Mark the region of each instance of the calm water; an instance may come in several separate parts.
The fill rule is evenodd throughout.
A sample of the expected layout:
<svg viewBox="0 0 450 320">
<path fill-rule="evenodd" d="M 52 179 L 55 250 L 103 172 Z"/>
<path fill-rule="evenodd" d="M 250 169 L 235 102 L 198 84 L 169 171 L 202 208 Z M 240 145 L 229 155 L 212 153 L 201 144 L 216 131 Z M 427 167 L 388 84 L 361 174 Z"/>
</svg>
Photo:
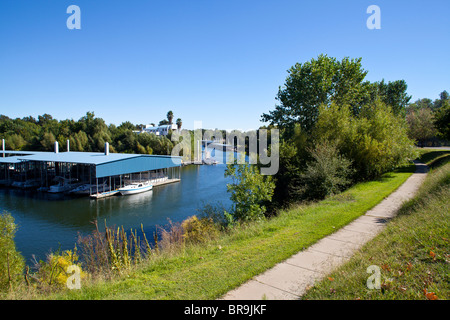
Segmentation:
<svg viewBox="0 0 450 320">
<path fill-rule="evenodd" d="M 197 210 L 206 203 L 215 203 L 220 202 L 228 207 L 231 203 L 226 188 L 226 183 L 230 181 L 224 177 L 225 164 L 210 166 L 188 166 L 181 169 L 181 182 L 156 187 L 151 191 L 140 194 L 125 196 L 118 196 L 97 200 L 92 200 L 88 197 L 76 198 L 66 196 L 4 188 L 0 189 L 0 212 L 6 211 L 12 214 L 18 227 L 15 238 L 17 247 L 26 259 L 28 265 L 33 253 L 38 259 L 44 259 L 46 254 L 59 248 L 63 250 L 72 249 L 77 240 L 78 234 L 90 234 L 94 229 L 93 220 L 98 219 L 100 231 L 104 226 L 105 218 L 109 226 L 124 226 L 125 230 L 140 228 L 141 222 L 148 236 L 154 233 L 156 226 L 163 226 L 168 224 L 168 219 L 174 222 L 179 222 L 190 216 L 197 214 Z"/>
</svg>

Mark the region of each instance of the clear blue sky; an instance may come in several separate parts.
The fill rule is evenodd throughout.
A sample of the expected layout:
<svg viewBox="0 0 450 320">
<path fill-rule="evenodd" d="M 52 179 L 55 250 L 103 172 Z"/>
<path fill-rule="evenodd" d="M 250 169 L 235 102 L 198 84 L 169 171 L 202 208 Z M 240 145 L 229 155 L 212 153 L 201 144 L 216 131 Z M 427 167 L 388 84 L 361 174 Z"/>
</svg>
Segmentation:
<svg viewBox="0 0 450 320">
<path fill-rule="evenodd" d="M 437 1 L 325 0 L 311 1 L 217 0 L 155 1 L 133 0 L 0 0 L 0 113 L 14 118 L 49 113 L 57 119 L 78 119 L 91 110 L 108 123 L 119 124 L 126 120 L 136 123 L 157 122 L 165 117 L 168 110 L 172 110 L 177 118 L 182 118 L 184 127 L 192 129 L 196 120 L 203 121 L 203 128 L 248 129 L 260 127 L 260 115 L 274 108 L 277 90 L 287 76 L 286 70 L 297 62 L 307 61 L 323 53 L 340 59 L 344 57 L 362 57 L 363 67 L 369 71 L 366 79 L 370 81 L 405 79 L 413 100 L 426 97 L 435 99 L 442 90 L 450 91 L 450 0 Z M 372 3 L 381 8 L 381 30 L 370 30 L 366 28 L 367 8 Z M 81 8 L 81 30 L 68 30 L 66 8 L 73 3 Z"/>
</svg>

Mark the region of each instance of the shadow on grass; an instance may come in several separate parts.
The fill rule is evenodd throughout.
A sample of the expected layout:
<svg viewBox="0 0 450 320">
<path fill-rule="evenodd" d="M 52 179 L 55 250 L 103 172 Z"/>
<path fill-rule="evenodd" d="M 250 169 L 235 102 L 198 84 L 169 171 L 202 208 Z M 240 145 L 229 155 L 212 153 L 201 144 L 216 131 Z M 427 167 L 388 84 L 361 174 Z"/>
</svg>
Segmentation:
<svg viewBox="0 0 450 320">
<path fill-rule="evenodd" d="M 445 155 L 450 155 L 450 151 L 448 150 L 441 150 L 437 151 L 432 151 L 423 153 L 418 159 L 420 161 L 424 163 L 428 164 L 434 160 Z"/>
</svg>

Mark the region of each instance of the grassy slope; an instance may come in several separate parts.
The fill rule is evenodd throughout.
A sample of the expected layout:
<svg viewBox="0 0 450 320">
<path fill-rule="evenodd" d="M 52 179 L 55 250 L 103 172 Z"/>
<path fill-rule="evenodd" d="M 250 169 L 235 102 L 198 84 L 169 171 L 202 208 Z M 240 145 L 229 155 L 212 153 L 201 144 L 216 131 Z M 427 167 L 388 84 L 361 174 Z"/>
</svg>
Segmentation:
<svg viewBox="0 0 450 320">
<path fill-rule="evenodd" d="M 438 155 L 442 157 L 431 163 L 432 168 L 430 172 L 416 197 L 404 205 L 397 217 L 390 222 L 385 230 L 372 241 L 367 244 L 346 264 L 331 274 L 313 288 L 305 295 L 303 299 L 430 299 L 434 298 L 443 299 L 449 299 L 450 295 L 449 279 L 450 223 L 450 156 L 443 157 L 442 154 L 427 154 L 423 159 L 426 163 Z M 365 271 L 369 265 L 376 265 L 380 267 L 381 275 L 381 288 L 369 290 L 366 285 L 367 279 L 370 275 Z"/>
<path fill-rule="evenodd" d="M 147 262 L 138 269 L 114 281 L 102 282 L 92 285 L 83 284 L 82 290 L 68 291 L 49 298 L 56 299 L 216 299 L 244 282 L 312 244 L 363 214 L 400 186 L 411 174 L 413 170 L 412 166 L 407 169 L 384 175 L 380 180 L 358 184 L 341 194 L 317 203 L 295 207 L 285 211 L 275 218 L 239 228 L 215 241 L 206 244 L 185 248 L 180 252 L 170 255 L 163 255 Z"/>
</svg>

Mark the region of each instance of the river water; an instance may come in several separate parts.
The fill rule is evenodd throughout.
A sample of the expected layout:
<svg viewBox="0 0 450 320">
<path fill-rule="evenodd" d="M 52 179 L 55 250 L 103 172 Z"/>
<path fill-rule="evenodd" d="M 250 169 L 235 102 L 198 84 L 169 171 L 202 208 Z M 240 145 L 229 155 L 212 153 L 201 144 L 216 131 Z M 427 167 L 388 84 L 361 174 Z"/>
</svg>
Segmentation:
<svg viewBox="0 0 450 320">
<path fill-rule="evenodd" d="M 6 188 L 0 188 L 0 212 L 9 212 L 13 216 L 18 227 L 15 237 L 16 246 L 25 258 L 27 265 L 31 263 L 32 254 L 38 259 L 45 260 L 45 255 L 51 251 L 73 249 L 79 234 L 86 235 L 92 232 L 96 228 L 91 221 L 98 220 L 100 230 L 103 230 L 105 218 L 108 226 L 123 226 L 125 230 L 134 229 L 140 229 L 141 222 L 149 239 L 156 228 L 167 225 L 169 219 L 173 222 L 180 222 L 190 216 L 198 214 L 198 210 L 207 203 L 215 204 L 220 202 L 228 208 L 231 204 L 225 185 L 231 180 L 224 178 L 225 164 L 217 165 L 192 165 L 181 168 L 181 182 L 155 187 L 152 191 L 128 196 L 118 196 L 97 200 L 93 200 L 88 197 L 74 198 L 75 197 Z"/>
</svg>

